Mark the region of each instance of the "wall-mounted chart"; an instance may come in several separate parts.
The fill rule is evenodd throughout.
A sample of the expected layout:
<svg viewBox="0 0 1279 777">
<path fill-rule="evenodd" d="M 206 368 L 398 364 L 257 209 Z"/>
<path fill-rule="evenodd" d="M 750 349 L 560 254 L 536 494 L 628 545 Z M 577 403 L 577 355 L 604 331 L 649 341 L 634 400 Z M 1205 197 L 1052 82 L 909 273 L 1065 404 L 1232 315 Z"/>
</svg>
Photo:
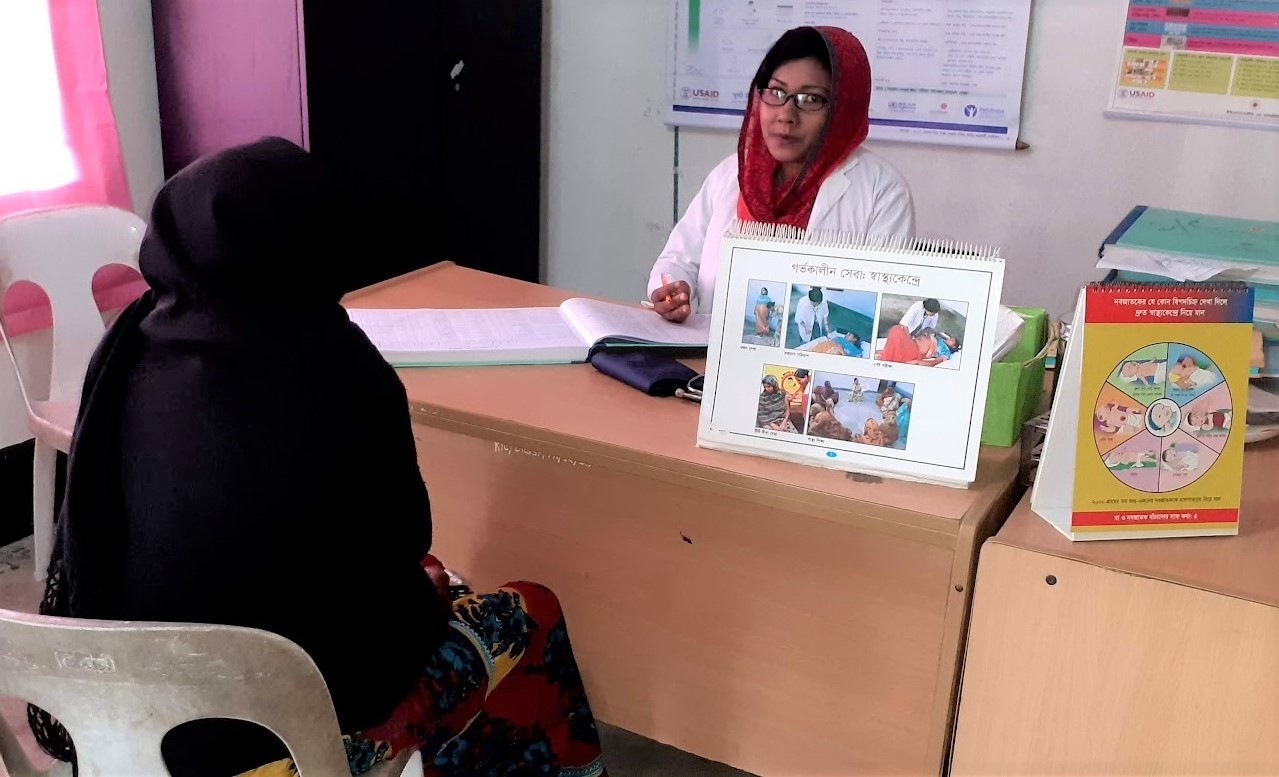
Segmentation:
<svg viewBox="0 0 1279 777">
<path fill-rule="evenodd" d="M 871 139 L 1014 149 L 1018 137 L 1031 0 L 672 0 L 669 56 L 670 94 L 668 121 L 672 125 L 739 129 L 752 77 L 769 47 L 785 30 L 804 25 L 841 27 L 859 37 L 872 64 Z"/>
<path fill-rule="evenodd" d="M 1108 114 L 1119 116 L 1216 123 L 1279 130 L 1279 0 L 1129 0 L 1120 53 Z"/>
<path fill-rule="evenodd" d="M 1234 409 L 1230 392 L 1216 363 L 1200 350 L 1173 341 L 1144 346 L 1117 363 L 1096 398 L 1093 428 L 1097 451 L 1111 475 L 1129 487 L 1148 493 L 1165 493 L 1179 490 L 1199 479 L 1212 468 L 1231 433 Z"/>
</svg>

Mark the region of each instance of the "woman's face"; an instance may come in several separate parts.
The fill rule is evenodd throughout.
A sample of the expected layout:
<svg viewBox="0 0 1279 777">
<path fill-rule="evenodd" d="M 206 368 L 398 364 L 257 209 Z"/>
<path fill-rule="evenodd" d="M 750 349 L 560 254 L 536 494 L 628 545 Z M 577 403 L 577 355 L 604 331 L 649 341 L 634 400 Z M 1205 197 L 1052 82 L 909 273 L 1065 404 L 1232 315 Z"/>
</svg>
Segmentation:
<svg viewBox="0 0 1279 777">
<path fill-rule="evenodd" d="M 792 98 L 781 106 L 771 106 L 759 101 L 760 123 L 764 141 L 771 155 L 786 169 L 797 172 L 815 148 L 831 111 L 829 101 L 822 109 L 815 111 L 800 110 Z M 831 99 L 831 76 L 814 57 L 785 62 L 775 70 L 768 84 L 769 88 L 780 90 L 789 94 L 806 93 Z"/>
</svg>

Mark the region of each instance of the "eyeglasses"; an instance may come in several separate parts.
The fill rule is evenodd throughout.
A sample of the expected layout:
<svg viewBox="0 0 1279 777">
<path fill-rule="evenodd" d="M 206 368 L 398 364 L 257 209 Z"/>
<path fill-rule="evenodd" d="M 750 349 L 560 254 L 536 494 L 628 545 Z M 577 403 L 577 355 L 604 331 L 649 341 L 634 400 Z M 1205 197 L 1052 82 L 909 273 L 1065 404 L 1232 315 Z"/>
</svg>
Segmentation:
<svg viewBox="0 0 1279 777">
<path fill-rule="evenodd" d="M 758 97 L 764 104 L 780 108 L 793 98 L 796 106 L 801 110 L 809 112 L 815 112 L 823 110 L 830 102 L 829 98 L 823 95 L 808 93 L 799 93 L 791 94 L 779 88 L 766 88 L 757 90 Z"/>
<path fill-rule="evenodd" d="M 694 402 L 700 403 L 703 395 L 704 375 L 697 375 L 689 380 L 685 388 L 677 388 L 674 396 Z"/>
</svg>

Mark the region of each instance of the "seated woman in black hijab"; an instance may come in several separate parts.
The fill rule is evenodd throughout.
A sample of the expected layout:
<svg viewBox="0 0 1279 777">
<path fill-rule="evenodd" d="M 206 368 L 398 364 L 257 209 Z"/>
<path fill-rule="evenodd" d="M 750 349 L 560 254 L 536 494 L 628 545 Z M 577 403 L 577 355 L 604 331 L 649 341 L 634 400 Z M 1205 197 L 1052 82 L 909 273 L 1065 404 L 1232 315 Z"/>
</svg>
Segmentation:
<svg viewBox="0 0 1279 777">
<path fill-rule="evenodd" d="M 407 748 L 422 748 L 428 773 L 444 775 L 511 774 L 602 775 L 598 738 L 558 604 L 546 588 L 521 582 L 450 604 L 421 566 L 432 542 L 428 496 L 417 466 L 405 391 L 395 373 L 340 307 L 346 269 L 361 251 L 342 237 L 352 201 L 314 157 L 285 140 L 267 139 L 201 159 L 167 182 L 157 197 L 139 263 L 151 290 L 122 313 L 90 362 L 71 451 L 66 492 L 42 613 L 87 618 L 231 624 L 270 630 L 297 642 L 314 658 L 331 691 L 355 775 Z M 176 729 L 165 739 L 164 754 L 173 774 L 232 775 L 268 764 L 259 774 L 288 774 L 287 750 L 263 729 L 235 721 L 200 721 Z M 39 709 L 30 709 L 37 736 L 57 758 L 75 758 L 65 731 Z"/>
</svg>

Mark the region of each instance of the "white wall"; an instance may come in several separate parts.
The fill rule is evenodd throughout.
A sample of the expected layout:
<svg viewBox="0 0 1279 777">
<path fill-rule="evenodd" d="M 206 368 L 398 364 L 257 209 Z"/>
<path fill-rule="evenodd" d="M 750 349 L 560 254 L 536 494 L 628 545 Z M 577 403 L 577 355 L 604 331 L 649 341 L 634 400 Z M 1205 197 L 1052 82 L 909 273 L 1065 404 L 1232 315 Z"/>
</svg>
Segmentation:
<svg viewBox="0 0 1279 777">
<path fill-rule="evenodd" d="M 1008 264 L 1004 298 L 1006 303 L 1041 306 L 1059 314 L 1069 313 L 1078 285 L 1100 276 L 1094 267 L 1098 243 L 1133 204 L 1142 204 L 1279 221 L 1279 132 L 1105 118 L 1102 114 L 1115 65 L 1127 0 L 1034 0 L 1020 136 L 1033 147 L 1025 152 L 999 152 L 900 144 L 870 144 L 904 173 L 912 185 L 921 235 L 1000 245 Z M 673 132 L 663 125 L 668 0 L 549 0 L 547 118 L 547 280 L 551 285 L 628 300 L 642 296 L 650 264 L 662 247 L 672 222 Z M 680 131 L 679 205 L 681 212 L 712 166 L 735 149 L 736 133 Z"/>
<path fill-rule="evenodd" d="M 124 157 L 133 209 L 145 218 L 149 215 L 150 203 L 163 181 L 163 175 L 154 48 L 150 0 L 99 0 L 99 12 L 110 95 Z"/>
</svg>

